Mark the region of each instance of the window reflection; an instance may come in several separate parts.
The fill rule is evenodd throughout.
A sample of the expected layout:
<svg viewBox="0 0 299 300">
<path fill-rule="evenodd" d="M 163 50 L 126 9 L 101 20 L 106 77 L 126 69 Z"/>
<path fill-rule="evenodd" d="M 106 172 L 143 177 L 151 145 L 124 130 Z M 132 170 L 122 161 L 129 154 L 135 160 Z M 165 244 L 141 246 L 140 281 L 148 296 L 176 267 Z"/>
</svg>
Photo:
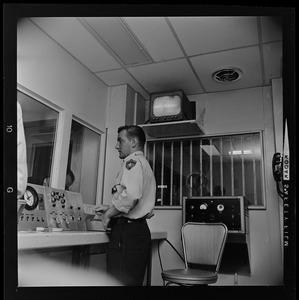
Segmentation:
<svg viewBox="0 0 299 300">
<path fill-rule="evenodd" d="M 58 116 L 58 112 L 45 105 L 23 93 L 19 91 L 17 93 L 17 98 L 22 108 L 24 128 L 26 143 L 27 156 L 28 174 L 28 183 L 42 185 L 45 178 L 50 178 L 51 176 L 53 151 L 54 147 L 56 128 Z"/>
<path fill-rule="evenodd" d="M 67 168 L 73 172 L 75 180 L 69 188 L 70 191 L 78 192 L 81 193 L 84 203 L 92 204 L 96 204 L 96 198 L 98 174 L 98 169 L 100 150 L 101 135 L 99 134 L 76 121 L 72 119 L 71 133 Z"/>
</svg>

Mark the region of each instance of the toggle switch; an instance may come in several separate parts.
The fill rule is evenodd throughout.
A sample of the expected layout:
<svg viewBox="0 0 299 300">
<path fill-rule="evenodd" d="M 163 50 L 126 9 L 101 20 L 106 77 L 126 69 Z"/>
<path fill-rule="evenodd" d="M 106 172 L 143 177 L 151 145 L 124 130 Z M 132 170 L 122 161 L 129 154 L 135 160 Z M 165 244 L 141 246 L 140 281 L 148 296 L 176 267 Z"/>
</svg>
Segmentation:
<svg viewBox="0 0 299 300">
<path fill-rule="evenodd" d="M 67 217 L 66 215 L 63 215 L 62 219 L 64 220 L 67 225 L 71 224 L 70 223 L 70 222 Z"/>
</svg>

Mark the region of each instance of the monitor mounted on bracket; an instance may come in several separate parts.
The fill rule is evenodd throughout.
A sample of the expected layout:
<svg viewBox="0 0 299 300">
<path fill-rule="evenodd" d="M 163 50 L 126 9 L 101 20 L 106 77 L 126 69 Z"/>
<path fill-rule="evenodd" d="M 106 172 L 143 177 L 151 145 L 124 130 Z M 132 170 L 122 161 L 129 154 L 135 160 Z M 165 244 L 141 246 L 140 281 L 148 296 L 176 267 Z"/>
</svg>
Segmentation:
<svg viewBox="0 0 299 300">
<path fill-rule="evenodd" d="M 156 123 L 165 122 L 186 120 L 190 120 L 195 119 L 196 111 L 195 102 L 190 102 L 183 90 L 173 90 L 171 91 L 167 91 L 163 92 L 153 93 L 150 96 L 150 123 Z"/>
</svg>

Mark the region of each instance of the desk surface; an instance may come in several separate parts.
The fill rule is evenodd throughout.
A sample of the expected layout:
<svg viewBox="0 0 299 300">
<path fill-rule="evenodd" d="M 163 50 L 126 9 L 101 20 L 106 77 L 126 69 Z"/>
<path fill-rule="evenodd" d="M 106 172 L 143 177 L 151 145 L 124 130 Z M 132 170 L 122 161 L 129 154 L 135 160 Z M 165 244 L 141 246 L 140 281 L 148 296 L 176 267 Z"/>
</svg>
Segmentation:
<svg viewBox="0 0 299 300">
<path fill-rule="evenodd" d="M 18 249 L 20 250 L 31 249 L 72 246 L 81 245 L 100 244 L 109 242 L 109 233 L 98 231 L 72 231 L 50 232 L 26 231 L 18 232 Z M 152 240 L 165 239 L 167 238 L 167 232 L 153 231 L 151 235 Z"/>
</svg>

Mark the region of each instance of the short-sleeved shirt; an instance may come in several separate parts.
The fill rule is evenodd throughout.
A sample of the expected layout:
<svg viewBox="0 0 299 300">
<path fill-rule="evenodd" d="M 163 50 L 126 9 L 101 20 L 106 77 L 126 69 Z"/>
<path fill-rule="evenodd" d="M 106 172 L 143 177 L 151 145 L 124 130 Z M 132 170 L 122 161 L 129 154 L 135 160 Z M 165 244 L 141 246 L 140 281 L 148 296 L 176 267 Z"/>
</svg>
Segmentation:
<svg viewBox="0 0 299 300">
<path fill-rule="evenodd" d="M 137 219 L 145 216 L 153 211 L 155 203 L 156 191 L 156 181 L 151 167 L 147 160 L 144 156 L 142 151 L 136 151 L 125 158 L 120 171 L 116 179 L 116 183 L 114 187 L 114 192 L 112 200 L 112 205 L 126 217 L 132 219 Z"/>
</svg>

